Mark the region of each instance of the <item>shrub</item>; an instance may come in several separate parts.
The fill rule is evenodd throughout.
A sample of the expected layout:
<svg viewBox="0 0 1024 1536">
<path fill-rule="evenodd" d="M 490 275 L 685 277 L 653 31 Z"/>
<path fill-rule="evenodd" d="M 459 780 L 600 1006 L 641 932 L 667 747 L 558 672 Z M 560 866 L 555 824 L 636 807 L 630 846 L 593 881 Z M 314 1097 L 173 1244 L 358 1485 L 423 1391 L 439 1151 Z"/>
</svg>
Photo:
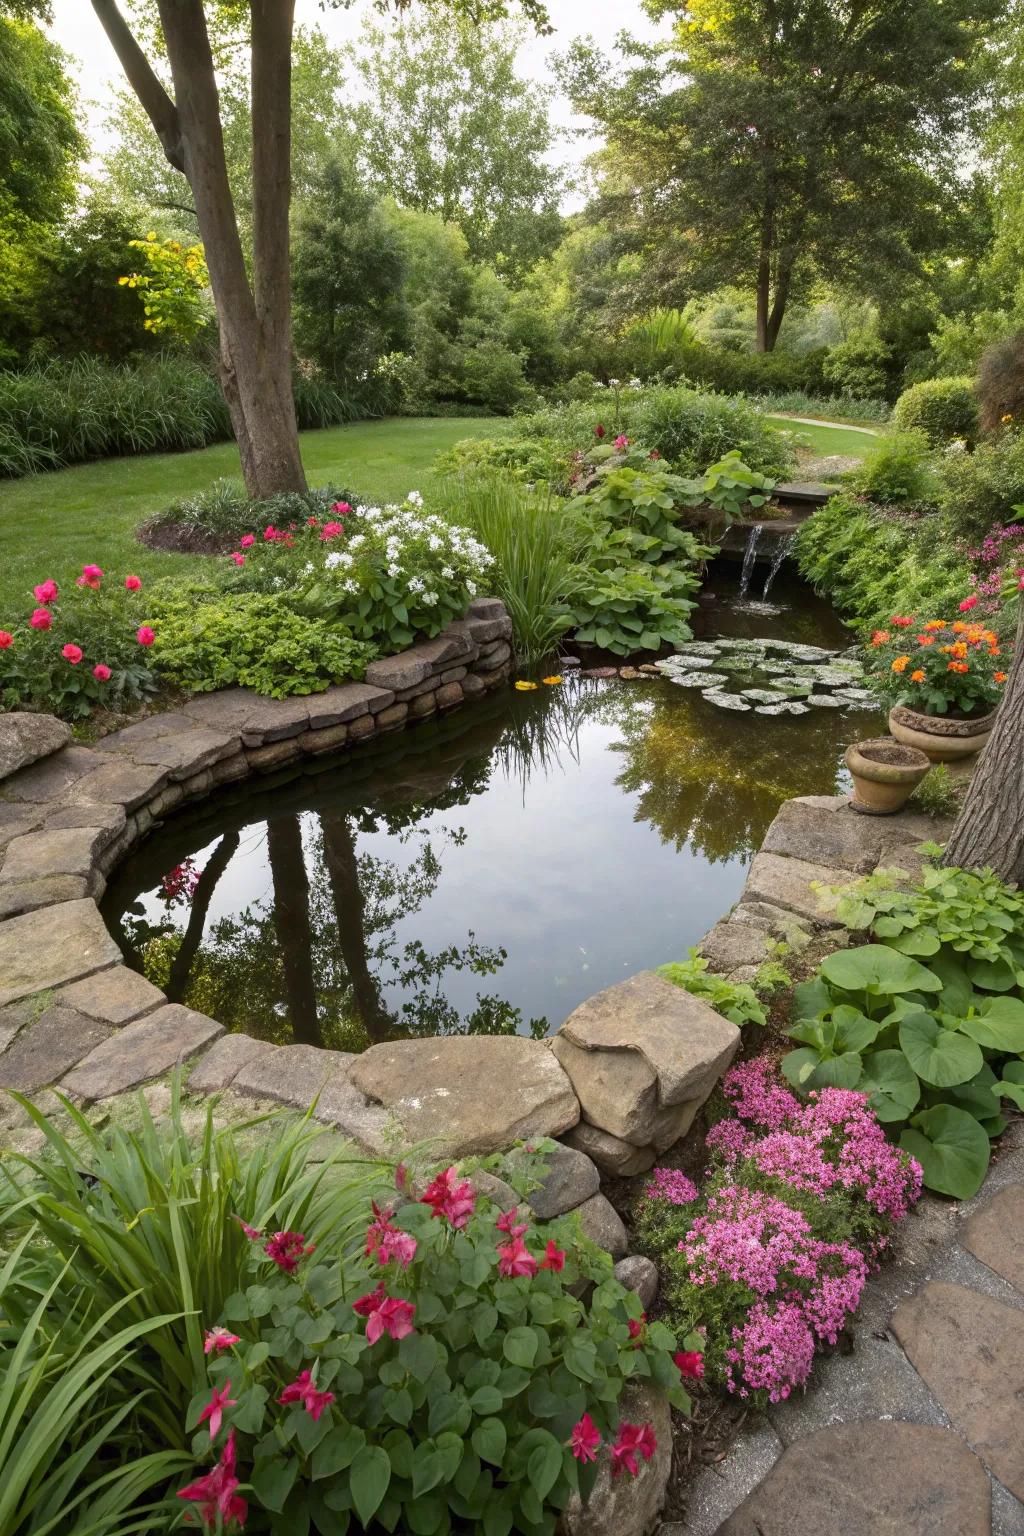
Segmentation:
<svg viewBox="0 0 1024 1536">
<path fill-rule="evenodd" d="M 305 521 L 311 516 L 323 519 L 328 515 L 332 505 L 341 500 L 352 502 L 358 499 L 353 492 L 331 486 L 316 488 L 303 492 L 283 492 L 262 500 L 250 498 L 241 480 L 221 477 L 205 489 L 174 501 L 150 522 L 149 530 L 174 528 L 187 535 L 196 534 L 226 538 L 235 542 L 248 529 L 270 525 L 282 526 Z"/>
<path fill-rule="evenodd" d="M 261 1271 L 256 1284 L 238 1290 L 223 1304 L 221 1342 L 209 1355 L 209 1386 L 192 1400 L 187 1421 L 197 1456 L 217 1458 L 220 1482 L 230 1497 L 244 1479 L 252 1506 L 289 1531 L 309 1519 L 316 1530 L 527 1531 L 553 1536 L 559 1514 L 577 1490 L 586 1502 L 607 1447 L 614 1469 L 633 1476 L 657 1448 L 652 1426 L 622 1421 L 618 1401 L 631 1380 L 651 1380 L 683 1411 L 689 1408 L 669 1328 L 643 1320 L 639 1299 L 613 1281 L 610 1259 L 584 1240 L 574 1217 L 533 1230 L 514 1208 L 501 1215 L 450 1167 L 437 1175 L 416 1200 L 407 1171 L 399 1169 L 396 1198 L 367 1212 L 365 1280 L 348 1286 L 332 1239 L 311 1248 L 300 1233 L 280 1233 L 270 1242 L 249 1226 Z M 177 1496 L 199 1504 L 205 1484 L 199 1477 Z M 582 1282 L 597 1286 L 586 1304 L 571 1293 Z M 263 1226 L 244 1205 L 239 1215 Z"/>
<path fill-rule="evenodd" d="M 671 963 L 659 967 L 658 974 L 668 981 L 707 1001 L 712 1008 L 738 1026 L 751 1022 L 763 1025 L 767 1022 L 767 1014 L 754 989 L 745 983 L 737 983 L 709 972 L 709 962 L 700 956 L 696 948 L 691 948 L 688 961 Z"/>
<path fill-rule="evenodd" d="M 900 612 L 925 611 L 942 614 L 955 612 L 968 580 L 965 560 L 952 545 L 935 538 L 935 519 L 912 520 L 896 517 L 847 491 L 836 495 L 805 522 L 797 537 L 795 553 L 802 574 L 850 620 L 866 630 L 885 629 Z"/>
<path fill-rule="evenodd" d="M 835 1342 L 859 1303 L 870 1265 L 920 1194 L 920 1169 L 909 1156 L 891 1147 L 863 1095 L 824 1087 L 803 1104 L 779 1081 L 774 1064 L 762 1057 L 731 1069 L 722 1086 L 734 1115 L 713 1126 L 706 1140 L 713 1164 L 704 1197 L 680 1174 L 656 1168 L 637 1209 L 637 1229 L 643 1245 L 662 1260 L 667 1314 L 680 1327 L 701 1325 L 706 1332 L 704 1364 L 707 1378 L 758 1404 L 784 1399 L 807 1380 L 817 1346 Z"/>
<path fill-rule="evenodd" d="M 326 621 L 299 615 L 284 595 L 239 593 L 217 596 L 211 587 L 204 592 L 186 589 L 159 602 L 153 665 L 167 681 L 193 694 L 235 686 L 247 687 L 261 695 L 278 698 L 320 692 L 341 681 L 362 678 L 369 662 L 379 653 L 376 648 Z"/>
<path fill-rule="evenodd" d="M 978 429 L 978 408 L 973 381 L 969 378 L 938 378 L 923 381 L 913 385 L 901 395 L 893 410 L 893 423 L 899 431 L 922 431 L 932 446 L 941 446 L 953 439 L 959 439 L 970 445 L 975 441 Z"/>
<path fill-rule="evenodd" d="M 860 493 L 883 505 L 925 502 L 934 488 L 934 480 L 928 463 L 929 443 L 921 431 L 908 431 L 886 437 L 868 454 L 860 468 L 853 473 L 853 483 Z"/>
<path fill-rule="evenodd" d="M 638 560 L 625 564 L 612 564 L 613 554 L 592 567 L 571 603 L 576 639 L 624 657 L 640 651 L 658 651 L 665 645 L 677 647 L 693 636 L 687 619 L 695 604 L 689 595 L 701 585 L 698 576 L 673 565 L 655 567 Z"/>
<path fill-rule="evenodd" d="M 138 596 L 143 583 L 133 574 L 121 581 L 105 577 L 98 566 L 86 565 L 76 583 L 61 590 L 51 578 L 35 586 L 32 610 L 28 602 L 18 615 L 11 609 L 4 616 L 11 629 L 0 628 L 0 701 L 6 710 L 21 707 L 42 708 L 72 720 L 85 717 L 97 706 L 115 708 L 142 698 L 156 688 L 151 652 L 153 637 L 149 599 Z"/>
<path fill-rule="evenodd" d="M 1024 501 L 1024 433 L 1009 429 L 995 441 L 982 443 L 972 453 L 950 450 L 938 461 L 939 495 L 944 537 L 980 543 L 994 525 L 1009 522 L 1014 506 Z"/>
<path fill-rule="evenodd" d="M 995 633 L 982 625 L 957 621 L 947 625 L 942 620 L 918 621 L 912 616 L 898 615 L 892 619 L 893 629 L 876 630 L 871 640 L 876 653 L 874 684 L 883 696 L 933 715 L 944 715 L 951 712 L 966 716 L 989 712 L 999 702 L 1006 681 L 1008 661 Z M 967 598 L 964 604 L 974 606 L 977 598 Z"/>
<path fill-rule="evenodd" d="M 977 388 L 980 410 L 980 429 L 989 437 L 995 437 L 1009 425 L 1018 431 L 1024 420 L 1024 330 L 1018 330 L 1011 335 L 998 340 L 985 350 L 980 359 Z"/>
<path fill-rule="evenodd" d="M 888 381 L 888 368 L 891 358 L 889 348 L 877 337 L 867 333 L 861 333 L 830 349 L 824 359 L 821 370 L 827 383 L 833 385 L 841 394 L 865 400 L 885 395 Z"/>
</svg>

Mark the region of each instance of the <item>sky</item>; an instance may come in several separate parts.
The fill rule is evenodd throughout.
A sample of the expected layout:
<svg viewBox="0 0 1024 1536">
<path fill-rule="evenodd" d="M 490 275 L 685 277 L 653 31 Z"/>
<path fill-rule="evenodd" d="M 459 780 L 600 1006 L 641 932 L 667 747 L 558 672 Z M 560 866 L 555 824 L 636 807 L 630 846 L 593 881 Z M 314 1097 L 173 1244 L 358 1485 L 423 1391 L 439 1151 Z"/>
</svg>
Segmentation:
<svg viewBox="0 0 1024 1536">
<path fill-rule="evenodd" d="M 533 34 L 521 50 L 519 64 L 523 77 L 554 85 L 551 63 L 553 56 L 564 49 L 574 37 L 589 34 L 610 50 L 617 32 L 626 29 L 639 38 L 655 37 L 658 30 L 641 9 L 640 0 L 547 0 L 555 34 L 541 39 Z M 107 146 L 103 124 L 111 90 L 123 83 L 118 64 L 89 0 L 53 0 L 53 25 L 48 29 L 54 38 L 77 62 L 81 99 L 94 149 L 100 152 Z M 368 6 L 356 4 L 349 9 L 321 9 L 319 0 L 296 0 L 296 20 L 303 25 L 319 25 L 336 45 L 356 38 Z M 584 120 L 576 117 L 563 96 L 553 103 L 552 119 L 565 134 L 562 157 L 567 164 L 579 164 L 592 145 L 575 137 L 572 130 L 585 126 Z"/>
</svg>

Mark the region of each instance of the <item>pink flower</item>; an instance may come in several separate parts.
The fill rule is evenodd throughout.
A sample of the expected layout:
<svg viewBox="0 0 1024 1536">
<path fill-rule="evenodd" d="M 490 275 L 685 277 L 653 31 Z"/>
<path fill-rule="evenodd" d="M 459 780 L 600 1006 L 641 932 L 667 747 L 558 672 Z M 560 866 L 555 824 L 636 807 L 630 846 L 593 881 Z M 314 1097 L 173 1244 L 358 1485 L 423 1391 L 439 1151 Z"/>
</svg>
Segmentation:
<svg viewBox="0 0 1024 1536">
<path fill-rule="evenodd" d="M 142 585 L 141 579 L 136 575 L 129 574 L 125 578 L 124 584 L 127 591 L 137 591 L 141 589 Z"/>
<path fill-rule="evenodd" d="M 697 1199 L 698 1191 L 694 1183 L 678 1169 L 654 1168 L 651 1180 L 645 1187 L 644 1194 L 648 1200 L 663 1200 L 675 1205 L 687 1204 Z"/>
<path fill-rule="evenodd" d="M 446 1218 L 457 1230 L 465 1227 L 474 1210 L 476 1197 L 471 1184 L 467 1181 L 457 1182 L 455 1167 L 450 1167 L 435 1177 L 421 1198 L 421 1202 L 432 1206 L 434 1218 Z"/>
<path fill-rule="evenodd" d="M 692 1351 L 679 1351 L 673 1357 L 674 1361 L 684 1379 L 702 1380 L 704 1376 L 704 1367 L 703 1356 L 700 1352 Z"/>
<path fill-rule="evenodd" d="M 543 1270 L 549 1270 L 560 1274 L 565 1268 L 566 1252 L 559 1249 L 553 1240 L 548 1240 L 546 1247 L 545 1257 L 539 1266 Z"/>
<path fill-rule="evenodd" d="M 963 600 L 959 605 L 959 611 L 964 612 L 970 611 L 977 606 L 979 600 L 977 595 L 972 595 Z"/>
<path fill-rule="evenodd" d="M 276 1401 L 283 1405 L 301 1401 L 304 1407 L 314 1421 L 318 1421 L 323 1412 L 336 1398 L 332 1392 L 318 1390 L 309 1370 L 303 1370 L 295 1381 L 284 1388 Z"/>
<path fill-rule="evenodd" d="M 620 452 L 628 448 L 630 441 L 627 435 L 621 434 L 615 438 L 614 445 L 615 449 Z"/>
<path fill-rule="evenodd" d="M 512 1207 L 509 1211 L 501 1213 L 496 1222 L 496 1229 L 507 1234 L 513 1239 L 520 1237 L 528 1230 L 528 1224 L 518 1222 L 518 1207 Z"/>
<path fill-rule="evenodd" d="M 596 1461 L 597 1451 L 601 1443 L 601 1435 L 589 1414 L 585 1413 L 572 1429 L 570 1441 L 573 1457 L 582 1462 Z"/>
<path fill-rule="evenodd" d="M 276 529 L 273 525 L 268 525 L 265 529 L 263 535 L 264 541 L 269 542 L 273 542 L 279 540 L 282 536 L 281 532 Z"/>
<path fill-rule="evenodd" d="M 93 675 L 98 681 L 103 682 L 109 681 L 111 674 L 111 669 L 106 664 L 98 663 L 93 668 Z"/>
<path fill-rule="evenodd" d="M 351 505 L 344 501 L 340 501 L 332 504 L 331 510 L 336 513 L 339 517 L 343 517 L 352 511 Z"/>
<path fill-rule="evenodd" d="M 229 1379 L 222 1389 L 213 1388 L 210 1401 L 206 1404 L 201 1413 L 198 1420 L 199 1425 L 209 1421 L 211 1442 L 216 1439 L 221 1427 L 224 1409 L 236 1405 L 237 1401 L 229 1397 L 231 1383 Z"/>
<path fill-rule="evenodd" d="M 537 1273 L 538 1265 L 536 1258 L 528 1251 L 520 1236 L 515 1236 L 507 1245 L 499 1245 L 497 1250 L 499 1257 L 499 1273 L 505 1277 L 532 1277 Z"/>
<path fill-rule="evenodd" d="M 53 620 L 51 615 L 47 608 L 41 606 L 33 612 L 30 619 L 30 625 L 34 628 L 41 630 L 50 630 Z"/>
<path fill-rule="evenodd" d="M 0 651 L 9 648 L 13 642 L 13 635 L 5 630 L 0 630 Z"/>
<path fill-rule="evenodd" d="M 236 1221 L 241 1227 L 246 1237 L 251 1241 L 262 1240 L 263 1236 L 262 1231 L 246 1223 L 242 1218 L 237 1215 L 233 1215 L 232 1219 Z"/>
<path fill-rule="evenodd" d="M 242 549 L 250 548 L 255 542 L 255 535 L 251 533 L 243 535 L 239 542 Z"/>
<path fill-rule="evenodd" d="M 241 1527 L 247 1517 L 248 1510 L 247 1501 L 235 1492 L 239 1485 L 236 1469 L 235 1434 L 232 1430 L 223 1449 L 220 1460 L 210 1472 L 177 1492 L 177 1498 L 197 1503 L 203 1524 L 209 1529 L 216 1529 L 219 1516 L 226 1530 L 234 1521 Z"/>
<path fill-rule="evenodd" d="M 58 586 L 51 578 L 33 589 L 35 597 L 40 604 L 48 604 L 56 600 L 58 596 Z"/>
<path fill-rule="evenodd" d="M 322 541 L 329 541 L 341 535 L 344 530 L 341 522 L 333 521 L 329 521 L 324 524 L 320 535 Z"/>
<path fill-rule="evenodd" d="M 627 1325 L 630 1339 L 637 1341 L 636 1347 L 639 1347 L 639 1342 L 644 1336 L 646 1325 L 646 1313 L 642 1313 L 640 1319 L 629 1319 Z"/>
<path fill-rule="evenodd" d="M 217 1352 L 227 1349 L 240 1342 L 240 1338 L 221 1326 L 216 1326 L 206 1332 L 204 1336 L 204 1354 L 208 1355 L 212 1352 Z"/>
<path fill-rule="evenodd" d="M 82 574 L 77 580 L 76 584 L 83 587 L 89 587 L 95 590 L 99 588 L 104 573 L 97 565 L 85 565 L 82 570 Z"/>
<path fill-rule="evenodd" d="M 366 1333 L 367 1342 L 372 1345 L 386 1332 L 393 1340 L 399 1340 L 413 1332 L 413 1318 L 416 1308 L 407 1301 L 386 1296 L 383 1282 L 380 1282 L 375 1290 L 355 1302 L 353 1308 L 357 1314 L 367 1318 Z"/>
<path fill-rule="evenodd" d="M 656 1449 L 657 1442 L 650 1422 L 640 1426 L 623 1422 L 620 1426 L 617 1438 L 611 1449 L 612 1477 L 620 1475 L 624 1470 L 634 1477 L 638 1475 L 637 1453 L 641 1454 L 645 1461 L 650 1461 Z"/>
<path fill-rule="evenodd" d="M 84 653 L 80 647 L 72 643 L 63 645 L 61 653 L 63 657 L 72 665 L 77 665 L 82 661 Z"/>
<path fill-rule="evenodd" d="M 315 1251 L 315 1245 L 307 1244 L 303 1234 L 289 1231 L 278 1231 L 265 1244 L 265 1253 L 285 1272 L 292 1273 L 298 1268 L 299 1259 Z"/>
<path fill-rule="evenodd" d="M 389 1210 L 383 1211 L 372 1201 L 375 1220 L 368 1229 L 365 1249 L 367 1256 L 377 1255 L 378 1262 L 383 1266 L 393 1258 L 405 1269 L 415 1257 L 418 1245 L 416 1238 L 393 1225 L 392 1218 L 393 1213 Z"/>
<path fill-rule="evenodd" d="M 242 553 L 235 551 L 230 554 L 230 558 L 234 564 L 238 567 L 244 566 L 246 557 Z"/>
<path fill-rule="evenodd" d="M 136 638 L 138 643 L 145 647 L 151 647 L 155 640 L 155 633 L 151 627 L 144 625 L 137 630 Z"/>
</svg>

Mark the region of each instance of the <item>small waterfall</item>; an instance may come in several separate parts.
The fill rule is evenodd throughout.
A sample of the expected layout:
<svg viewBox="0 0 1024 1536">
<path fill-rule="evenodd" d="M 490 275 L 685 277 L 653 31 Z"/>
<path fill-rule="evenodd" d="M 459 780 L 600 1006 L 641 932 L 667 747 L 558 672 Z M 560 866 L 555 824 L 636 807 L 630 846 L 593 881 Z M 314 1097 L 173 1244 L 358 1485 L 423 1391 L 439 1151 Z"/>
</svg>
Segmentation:
<svg viewBox="0 0 1024 1536">
<path fill-rule="evenodd" d="M 797 535 L 793 533 L 778 543 L 767 577 L 762 597 L 767 598 L 771 586 L 783 562 L 791 550 Z"/>
<path fill-rule="evenodd" d="M 757 545 L 764 525 L 757 522 L 751 529 L 744 555 L 739 592 L 740 599 L 746 598 L 748 592 L 755 562 Z"/>
</svg>

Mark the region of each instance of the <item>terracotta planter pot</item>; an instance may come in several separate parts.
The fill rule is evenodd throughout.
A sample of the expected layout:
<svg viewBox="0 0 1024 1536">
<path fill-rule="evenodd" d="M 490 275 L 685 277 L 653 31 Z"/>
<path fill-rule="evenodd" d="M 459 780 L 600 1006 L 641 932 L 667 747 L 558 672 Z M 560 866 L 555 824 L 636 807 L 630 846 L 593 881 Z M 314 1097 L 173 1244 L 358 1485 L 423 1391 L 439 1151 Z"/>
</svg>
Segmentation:
<svg viewBox="0 0 1024 1536">
<path fill-rule="evenodd" d="M 983 748 L 994 725 L 996 711 L 971 719 L 927 715 L 905 706 L 895 706 L 889 713 L 889 730 L 897 741 L 921 751 L 934 763 L 958 761 L 973 756 Z"/>
<path fill-rule="evenodd" d="M 845 759 L 854 781 L 854 791 L 851 801 L 852 808 L 861 814 L 890 815 L 900 811 L 914 790 L 930 770 L 931 763 L 923 752 L 895 741 L 888 736 L 850 745 L 846 752 Z"/>
</svg>

